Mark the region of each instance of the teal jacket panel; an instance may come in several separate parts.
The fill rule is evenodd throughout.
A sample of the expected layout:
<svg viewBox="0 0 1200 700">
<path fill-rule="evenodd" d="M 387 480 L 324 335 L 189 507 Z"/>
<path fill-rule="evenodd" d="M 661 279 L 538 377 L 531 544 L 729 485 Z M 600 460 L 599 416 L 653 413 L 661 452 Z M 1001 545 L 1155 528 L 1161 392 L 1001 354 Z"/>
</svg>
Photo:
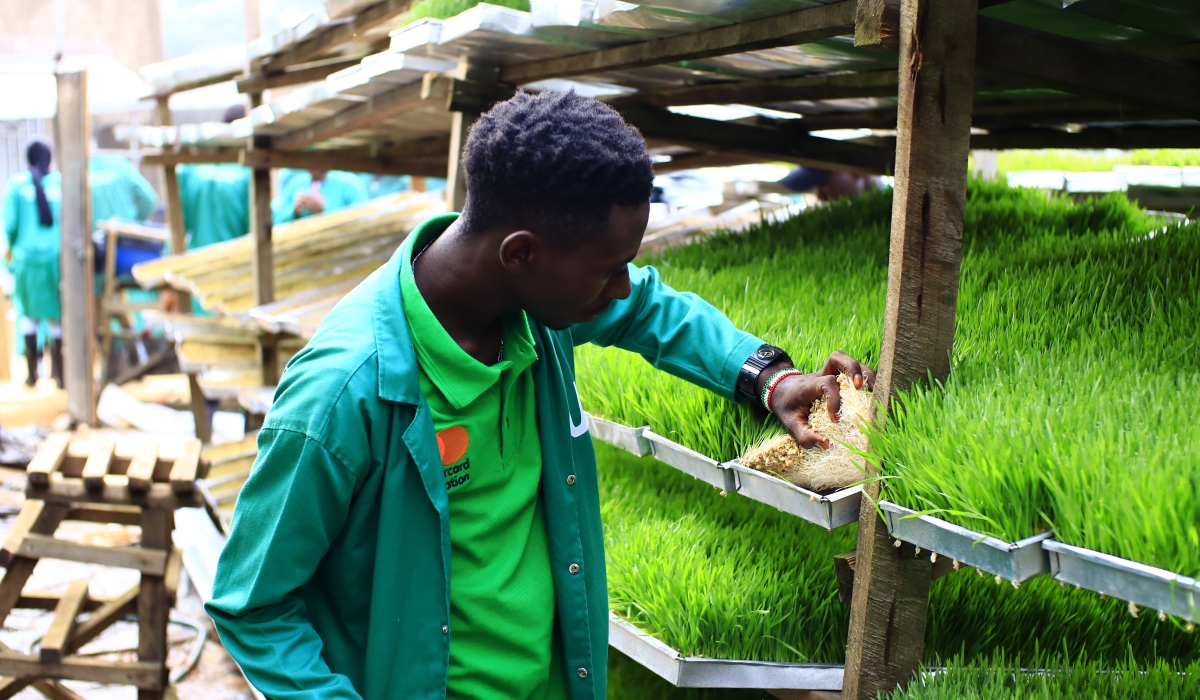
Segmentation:
<svg viewBox="0 0 1200 700">
<path fill-rule="evenodd" d="M 177 167 L 181 206 L 186 230 L 188 234 L 188 249 L 197 249 L 245 235 L 250 231 L 249 187 L 250 169 L 234 164 L 188 164 Z"/>
<path fill-rule="evenodd" d="M 359 175 L 340 171 L 329 171 L 321 185 L 321 194 L 325 201 L 325 213 L 330 213 L 365 203 L 368 199 L 367 189 Z M 296 217 L 294 206 L 297 195 L 311 190 L 313 181 L 310 172 L 301 170 L 281 170 L 279 180 L 280 194 L 272 202 L 273 223 L 278 224 L 309 216 L 309 212 L 303 211 Z"/>
<path fill-rule="evenodd" d="M 275 700 L 299 698 L 445 699 L 448 660 L 450 543 L 447 494 L 430 411 L 418 385 L 417 363 L 400 301 L 398 256 L 353 290 L 330 314 L 308 345 L 289 362 L 259 437 L 259 455 L 238 500 L 229 539 L 220 559 L 208 610 L 227 649 L 259 690 Z M 595 456 L 575 387 L 573 347 L 586 340 L 641 352 L 651 364 L 730 396 L 741 364 L 762 341 L 740 331 L 702 299 L 667 288 L 653 269 L 630 266 L 633 293 L 587 324 L 558 332 L 531 321 L 539 359 L 533 367 L 543 466 L 542 485 L 559 623 L 573 700 L 602 700 L 606 693 L 608 604 Z"/>
<path fill-rule="evenodd" d="M 35 187 L 31 173 L 26 170 L 13 175 L 7 183 L 1 207 L 7 249 L 11 251 L 13 259 L 10 267 L 14 277 L 14 307 L 19 315 L 37 319 L 57 320 L 61 318 L 61 304 L 59 294 L 61 237 L 60 228 L 61 174 L 56 171 L 48 174 L 41 180 L 54 218 L 51 226 L 42 226 L 38 216 Z"/>
<path fill-rule="evenodd" d="M 113 155 L 100 155 L 89 158 L 89 187 L 92 197 L 92 231 L 112 217 L 131 222 L 139 222 L 148 220 L 158 199 L 157 193 L 132 163 L 125 157 Z"/>
</svg>

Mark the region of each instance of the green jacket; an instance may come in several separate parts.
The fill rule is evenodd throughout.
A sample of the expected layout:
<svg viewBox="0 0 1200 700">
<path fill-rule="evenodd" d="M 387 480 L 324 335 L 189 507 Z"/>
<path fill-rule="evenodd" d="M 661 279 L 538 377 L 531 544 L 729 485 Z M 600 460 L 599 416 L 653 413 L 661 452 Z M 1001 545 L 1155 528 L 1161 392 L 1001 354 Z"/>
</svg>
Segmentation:
<svg viewBox="0 0 1200 700">
<path fill-rule="evenodd" d="M 220 559 L 208 610 L 227 649 L 259 690 L 274 700 L 297 698 L 444 699 L 447 679 L 450 545 L 447 492 L 430 411 L 419 387 L 417 365 L 399 293 L 399 256 L 395 256 L 336 306 L 309 344 L 289 362 L 259 438 L 259 455 L 237 504 L 229 539 Z M 590 322 L 557 332 L 530 320 L 538 358 L 533 368 L 543 463 L 542 491 L 560 627 L 573 700 L 604 699 L 607 679 L 608 605 L 595 456 L 575 387 L 573 346 L 587 342 L 616 346 L 642 354 L 652 365 L 729 397 L 741 364 L 762 341 L 738 330 L 718 311 L 696 296 L 667 288 L 652 268 L 630 267 L 633 293 Z M 581 564 L 577 576 L 568 572 L 571 563 Z"/>
<path fill-rule="evenodd" d="M 58 171 L 50 172 L 43 178 L 42 183 L 54 219 L 50 226 L 42 226 L 38 217 L 34 180 L 30 171 L 26 170 L 13 175 L 7 184 L 1 207 L 6 245 L 13 255 L 11 268 L 14 278 L 13 302 L 18 315 L 41 320 L 60 320 L 61 308 L 59 293 L 61 234 L 60 225 L 61 175 Z"/>
<path fill-rule="evenodd" d="M 148 220 L 157 201 L 157 193 L 140 172 L 126 157 L 114 155 L 98 155 L 89 158 L 89 187 L 92 198 L 92 231 L 113 217 L 130 222 L 139 222 Z"/>
</svg>

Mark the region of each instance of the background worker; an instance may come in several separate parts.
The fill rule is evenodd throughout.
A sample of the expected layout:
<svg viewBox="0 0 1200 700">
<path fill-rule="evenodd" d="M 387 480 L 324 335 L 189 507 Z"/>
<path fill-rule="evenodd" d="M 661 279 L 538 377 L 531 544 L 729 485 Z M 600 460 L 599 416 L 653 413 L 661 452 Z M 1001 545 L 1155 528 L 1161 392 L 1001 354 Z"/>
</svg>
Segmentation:
<svg viewBox="0 0 1200 700">
<path fill-rule="evenodd" d="M 28 370 L 26 385 L 32 387 L 38 380 L 38 329 L 41 321 L 47 324 L 51 341 L 51 374 L 60 389 L 63 385 L 61 325 L 61 303 L 59 293 L 61 237 L 60 230 L 61 174 L 49 170 L 53 152 L 48 141 L 41 137 L 35 137 L 27 144 L 26 153 L 29 169 L 13 176 L 7 184 L 3 200 L 3 219 L 6 245 L 5 260 L 15 277 L 14 306 L 18 315 L 18 331 L 24 338 L 24 351 Z"/>
<path fill-rule="evenodd" d="M 280 195 L 272 202 L 273 223 L 280 224 L 313 215 L 333 212 L 365 203 L 368 199 L 367 189 L 358 175 L 342 171 L 302 170 L 285 170 L 280 173 Z"/>
<path fill-rule="evenodd" d="M 825 394 L 832 417 L 841 405 L 836 375 L 842 371 L 858 385 L 875 381 L 872 371 L 841 352 L 811 375 L 794 369 L 785 353 L 744 332 L 699 297 L 669 289 L 653 269 L 632 265 L 645 233 L 653 175 L 645 141 L 614 109 L 597 101 L 546 91 L 534 96 L 522 92 L 477 119 L 462 154 L 468 193 L 464 213 L 435 216 L 417 227 L 387 264 L 343 299 L 286 369 L 258 439 L 259 455 L 240 495 L 208 608 L 224 644 L 254 686 L 272 700 L 341 699 L 603 700 L 606 693 L 608 609 L 596 458 L 575 385 L 573 346 L 588 342 L 638 352 L 654 366 L 725 396 L 767 403 L 790 433 L 806 446 L 825 441 L 807 422 L 811 403 Z"/>
<path fill-rule="evenodd" d="M 128 158 L 118 155 L 92 155 L 89 160 L 89 187 L 92 198 L 92 232 L 102 227 L 110 218 L 136 223 L 149 220 L 159 197 L 154 189 Z"/>
</svg>

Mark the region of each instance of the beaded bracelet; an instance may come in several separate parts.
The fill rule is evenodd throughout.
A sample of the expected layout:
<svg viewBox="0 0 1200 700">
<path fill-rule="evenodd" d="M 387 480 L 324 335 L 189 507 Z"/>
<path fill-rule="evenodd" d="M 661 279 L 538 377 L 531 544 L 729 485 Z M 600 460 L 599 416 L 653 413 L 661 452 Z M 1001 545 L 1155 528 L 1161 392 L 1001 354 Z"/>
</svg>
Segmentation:
<svg viewBox="0 0 1200 700">
<path fill-rule="evenodd" d="M 791 376 L 802 375 L 802 372 L 794 368 L 787 368 L 778 371 L 771 375 L 765 384 L 762 391 L 761 400 L 762 404 L 767 411 L 772 412 L 771 401 L 773 394 L 779 383 L 784 379 Z"/>
</svg>

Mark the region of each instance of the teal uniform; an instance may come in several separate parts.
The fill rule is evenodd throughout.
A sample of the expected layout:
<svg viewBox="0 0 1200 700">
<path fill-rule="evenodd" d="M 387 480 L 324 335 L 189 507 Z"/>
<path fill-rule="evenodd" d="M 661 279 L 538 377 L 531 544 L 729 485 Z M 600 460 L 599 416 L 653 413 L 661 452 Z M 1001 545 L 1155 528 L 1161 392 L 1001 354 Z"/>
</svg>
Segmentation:
<svg viewBox="0 0 1200 700">
<path fill-rule="evenodd" d="M 372 199 L 410 190 L 411 186 L 411 177 L 406 175 L 382 175 L 370 173 L 360 173 L 359 176 L 367 192 L 368 199 Z"/>
<path fill-rule="evenodd" d="M 58 320 L 62 317 L 59 293 L 61 236 L 60 229 L 61 177 L 59 171 L 48 173 L 41 181 L 53 215 L 53 225 L 42 227 L 38 216 L 35 188 L 31 172 L 23 171 L 13 176 L 7 184 L 2 207 L 6 245 L 12 253 L 11 269 L 15 279 L 14 306 L 19 315 L 41 320 Z"/>
<path fill-rule="evenodd" d="M 216 243 L 227 241 L 247 234 L 250 229 L 249 192 L 250 169 L 234 164 L 194 164 L 177 167 L 181 205 L 185 227 L 188 233 L 188 249 L 198 249 Z"/>
<path fill-rule="evenodd" d="M 148 220 L 158 200 L 157 193 L 130 161 L 123 156 L 99 155 L 89 158 L 89 186 L 92 198 L 92 230 L 96 230 L 112 217 L 129 222 L 140 222 Z"/>
<path fill-rule="evenodd" d="M 444 700 L 451 668 L 454 613 L 451 582 L 454 505 L 443 458 L 454 442 L 436 434 L 439 418 L 421 382 L 422 363 L 402 296 L 401 267 L 411 259 L 414 242 L 441 234 L 457 216 L 452 214 L 432 218 L 416 230 L 386 265 L 349 293 L 327 317 L 309 343 L 289 362 L 258 438 L 259 453 L 237 504 L 228 541 L 220 556 L 208 610 L 224 645 L 258 691 L 275 700 L 325 699 L 330 700 Z M 540 488 L 561 664 L 572 700 L 603 700 L 606 691 L 609 613 L 595 452 L 575 387 L 574 346 L 589 342 L 638 352 L 656 367 L 732 399 L 740 365 L 763 341 L 736 329 L 724 315 L 696 295 L 678 292 L 662 283 L 655 269 L 629 266 L 631 293 L 589 322 L 558 331 L 528 319 L 534 362 L 530 367 L 540 459 Z"/>
<path fill-rule="evenodd" d="M 325 201 L 325 213 L 330 213 L 362 204 L 368 200 L 367 190 L 359 176 L 352 173 L 330 170 L 321 186 L 321 194 Z M 280 173 L 280 195 L 272 201 L 273 223 L 277 224 L 286 223 L 311 214 L 303 211 L 299 217 L 295 216 L 294 205 L 297 195 L 310 191 L 312 187 L 312 177 L 308 171 L 284 170 Z"/>
</svg>

